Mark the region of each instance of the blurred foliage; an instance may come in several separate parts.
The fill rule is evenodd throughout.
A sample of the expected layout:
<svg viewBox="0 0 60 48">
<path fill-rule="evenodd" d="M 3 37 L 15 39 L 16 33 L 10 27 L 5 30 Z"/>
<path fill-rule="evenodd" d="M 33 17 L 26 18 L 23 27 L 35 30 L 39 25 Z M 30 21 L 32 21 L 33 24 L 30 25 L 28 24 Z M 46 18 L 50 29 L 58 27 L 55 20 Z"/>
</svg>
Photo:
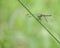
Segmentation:
<svg viewBox="0 0 60 48">
<path fill-rule="evenodd" d="M 60 48 L 60 45 L 53 39 L 52 38 L 44 28 L 31 16 L 22 6 L 18 1 L 19 0 L 0 0 L 0 48 Z M 53 15 L 50 17 L 46 17 L 48 21 L 47 23 L 43 17 L 41 21 L 55 36 L 59 39 L 60 37 L 60 0 L 21 0 L 30 10 L 33 14 L 37 16 L 37 15 L 42 13 L 43 14 L 49 14 Z M 27 15 L 28 13 L 29 15 Z"/>
</svg>

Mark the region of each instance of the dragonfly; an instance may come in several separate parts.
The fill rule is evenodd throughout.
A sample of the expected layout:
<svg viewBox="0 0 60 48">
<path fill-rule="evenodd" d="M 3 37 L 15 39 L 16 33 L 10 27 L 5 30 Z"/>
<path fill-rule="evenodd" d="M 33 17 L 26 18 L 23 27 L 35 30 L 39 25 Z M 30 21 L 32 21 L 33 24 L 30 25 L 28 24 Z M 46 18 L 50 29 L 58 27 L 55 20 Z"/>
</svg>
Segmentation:
<svg viewBox="0 0 60 48">
<path fill-rule="evenodd" d="M 46 17 L 49 16 L 53 16 L 50 14 L 38 14 L 40 15 L 36 15 L 39 20 L 43 19 L 42 18 L 43 16 L 48 23 L 48 21 Z M 28 13 L 27 16 L 29 15 Z M 30 15 L 29 17 L 31 17 Z"/>
<path fill-rule="evenodd" d="M 41 14 L 37 16 L 39 17 L 38 18 L 40 21 L 43 16 L 47 22 L 48 22 L 46 17 L 49 16 L 53 16 L 50 14 Z"/>
</svg>

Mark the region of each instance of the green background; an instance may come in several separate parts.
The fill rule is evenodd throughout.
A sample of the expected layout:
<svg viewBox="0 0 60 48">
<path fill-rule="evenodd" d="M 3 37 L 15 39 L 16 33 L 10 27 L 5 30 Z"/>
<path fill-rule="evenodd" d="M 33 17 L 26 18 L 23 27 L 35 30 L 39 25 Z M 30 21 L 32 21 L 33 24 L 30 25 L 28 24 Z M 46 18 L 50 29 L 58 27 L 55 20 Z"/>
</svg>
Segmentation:
<svg viewBox="0 0 60 48">
<path fill-rule="evenodd" d="M 22 6 L 18 1 L 19 0 L 0 0 L 0 48 L 60 48 L 60 44 L 55 41 L 52 37 L 53 36 L 49 35 L 49 34 L 37 21 L 27 12 L 29 11 L 25 11 L 27 10 L 23 7 Z M 50 14 L 53 16 L 47 17 L 46 17 L 48 22 L 47 23 L 45 19 L 43 16 L 41 20 L 40 20 L 48 29 L 48 30 L 52 32 L 52 35 L 53 33 L 55 37 L 59 40 L 60 36 L 60 0 L 21 0 L 25 6 L 27 6 L 32 13 L 37 16 L 40 14 Z M 28 14 L 30 15 L 27 15 Z"/>
</svg>

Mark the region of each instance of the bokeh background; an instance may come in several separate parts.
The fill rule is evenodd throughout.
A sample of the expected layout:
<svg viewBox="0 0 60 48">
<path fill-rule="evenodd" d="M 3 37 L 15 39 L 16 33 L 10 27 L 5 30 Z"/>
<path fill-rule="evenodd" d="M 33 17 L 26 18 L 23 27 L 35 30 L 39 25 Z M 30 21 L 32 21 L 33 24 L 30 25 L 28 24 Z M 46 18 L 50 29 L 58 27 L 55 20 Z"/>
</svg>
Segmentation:
<svg viewBox="0 0 60 48">
<path fill-rule="evenodd" d="M 57 41 L 53 39 L 51 35 L 49 35 L 49 34 L 35 19 L 27 12 L 29 11 L 24 10 L 26 9 L 22 7 L 22 5 L 17 1 L 19 0 L 0 0 L 0 48 L 60 48 L 60 44 L 56 42 Z M 52 32 L 52 35 L 53 33 L 55 37 L 59 40 L 60 40 L 60 0 L 21 0 L 25 5 L 26 6 L 27 6 L 32 13 L 37 16 L 37 15 L 42 13 L 43 14 L 50 14 L 53 16 L 47 17 L 46 17 L 48 21 L 47 23 L 46 20 L 45 20 L 43 16 L 41 20 L 41 21 L 48 29 L 48 30 Z"/>
</svg>

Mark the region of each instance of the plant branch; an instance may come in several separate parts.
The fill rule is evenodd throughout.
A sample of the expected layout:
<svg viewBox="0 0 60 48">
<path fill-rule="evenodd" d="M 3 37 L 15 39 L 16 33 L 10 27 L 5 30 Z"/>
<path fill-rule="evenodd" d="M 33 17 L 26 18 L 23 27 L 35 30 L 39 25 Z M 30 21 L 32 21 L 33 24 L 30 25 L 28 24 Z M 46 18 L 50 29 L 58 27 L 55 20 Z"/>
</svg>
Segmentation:
<svg viewBox="0 0 60 48">
<path fill-rule="evenodd" d="M 30 10 L 20 1 L 22 0 L 18 0 L 21 5 L 29 12 L 32 16 L 33 17 L 40 23 L 38 24 L 41 24 L 50 35 L 60 44 L 60 42 L 49 30 L 40 22 L 38 18 L 36 18 L 34 14 L 32 14 Z"/>
</svg>

